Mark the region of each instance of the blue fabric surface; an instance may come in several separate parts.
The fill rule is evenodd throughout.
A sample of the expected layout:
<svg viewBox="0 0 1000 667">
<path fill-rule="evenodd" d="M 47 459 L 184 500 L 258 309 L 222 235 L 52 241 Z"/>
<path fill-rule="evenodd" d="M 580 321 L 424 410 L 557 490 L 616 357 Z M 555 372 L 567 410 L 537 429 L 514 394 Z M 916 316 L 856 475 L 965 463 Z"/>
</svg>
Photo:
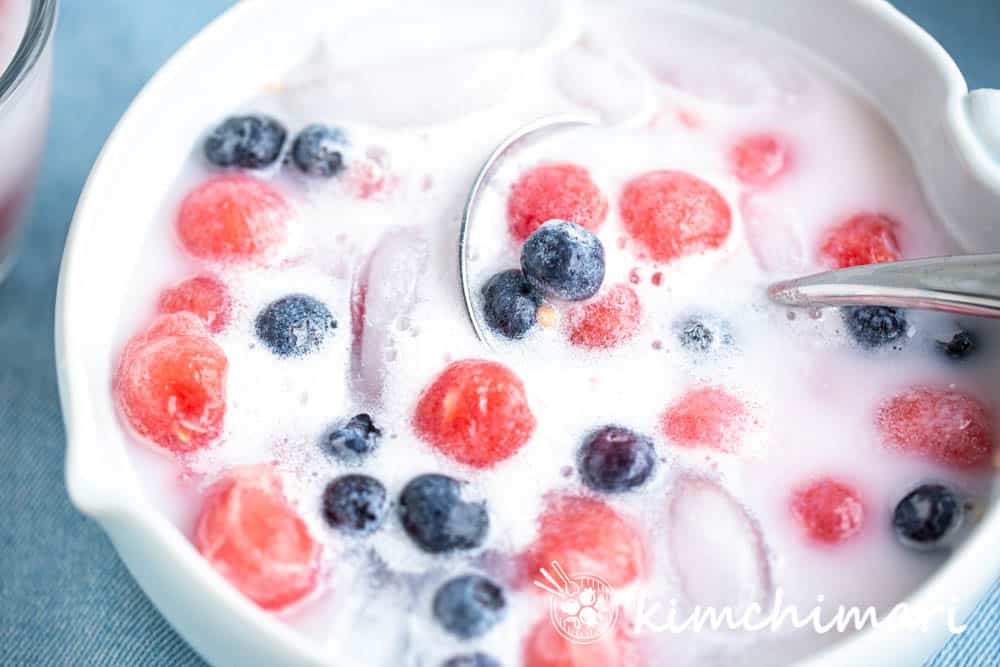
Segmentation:
<svg viewBox="0 0 1000 667">
<path fill-rule="evenodd" d="M 157 665 L 184 667 L 204 664 L 171 630 L 133 582 L 100 529 L 71 509 L 63 484 L 63 434 L 55 380 L 52 333 L 57 270 L 67 226 L 82 184 L 104 139 L 141 85 L 177 47 L 232 1 L 227 0 L 64 0 L 57 36 L 57 65 L 53 123 L 32 225 L 21 261 L 0 292 L 0 665 Z M 1000 86 L 1000 5 L 996 0 L 898 0 L 897 5 L 924 25 L 955 56 L 973 87 Z M 929 664 L 938 667 L 981 667 L 1000 664 L 1000 581 L 981 604 L 966 634 L 952 639 Z"/>
</svg>

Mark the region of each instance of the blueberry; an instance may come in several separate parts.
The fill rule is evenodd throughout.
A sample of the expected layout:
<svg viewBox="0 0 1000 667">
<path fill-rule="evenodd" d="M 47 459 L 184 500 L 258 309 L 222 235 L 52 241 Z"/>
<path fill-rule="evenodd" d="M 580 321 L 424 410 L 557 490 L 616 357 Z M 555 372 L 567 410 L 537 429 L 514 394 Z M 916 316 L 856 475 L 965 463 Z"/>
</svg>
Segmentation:
<svg viewBox="0 0 1000 667">
<path fill-rule="evenodd" d="M 257 336 L 272 352 L 281 357 L 300 356 L 314 351 L 322 345 L 326 337 L 336 329 L 337 322 L 329 310 L 323 303 L 312 297 L 300 294 L 293 294 L 274 301 L 262 310 L 256 318 L 255 327 Z"/>
<path fill-rule="evenodd" d="M 324 445 L 327 451 L 338 459 L 349 461 L 356 461 L 374 450 L 382 433 L 374 424 L 370 416 L 364 412 L 353 417 L 343 425 L 336 428 L 327 434 L 324 440 Z"/>
<path fill-rule="evenodd" d="M 692 318 L 680 324 L 677 330 L 677 334 L 682 346 L 686 349 L 697 352 L 706 352 L 710 350 L 713 344 L 715 337 L 711 329 L 706 326 L 703 322 Z"/>
<path fill-rule="evenodd" d="M 522 338 L 536 323 L 536 312 L 542 301 L 541 297 L 526 279 L 520 270 L 512 269 L 497 274 L 490 278 L 482 289 L 484 304 L 484 318 L 490 328 L 507 338 L 514 339 Z"/>
<path fill-rule="evenodd" d="M 524 243 L 521 252 L 521 267 L 527 280 L 543 294 L 557 298 L 575 301 L 589 298 L 596 294 L 603 283 L 605 272 L 604 248 L 601 242 L 592 232 L 577 224 L 559 220 L 550 220 L 533 232 Z"/>
<path fill-rule="evenodd" d="M 250 169 L 258 169 L 272 164 L 278 159 L 287 136 L 287 130 L 276 120 L 267 116 L 255 115 L 229 117 L 215 128 L 204 141 L 203 147 L 205 156 L 211 163 L 221 167 L 240 167 Z"/>
<path fill-rule="evenodd" d="M 897 505 L 893 514 L 892 524 L 899 539 L 904 546 L 921 550 L 933 549 L 943 545 L 959 526 L 962 520 L 962 506 L 952 491 L 940 484 L 924 484 L 907 494 Z"/>
<path fill-rule="evenodd" d="M 363 536 L 372 533 L 382 524 L 386 511 L 386 490 L 382 483 L 370 476 L 357 474 L 349 474 L 335 479 L 328 484 L 323 493 L 322 508 L 323 516 L 329 525 L 343 532 L 357 536 Z"/>
<path fill-rule="evenodd" d="M 335 176 L 344 169 L 344 155 L 349 142 L 345 134 L 340 128 L 318 124 L 308 126 L 297 135 L 292 145 L 291 156 L 294 163 L 301 171 L 310 176 L 328 178 Z"/>
<path fill-rule="evenodd" d="M 962 329 L 954 334 L 949 340 L 942 340 L 939 339 L 935 341 L 937 349 L 948 357 L 957 360 L 965 358 L 971 354 L 976 350 L 978 344 L 977 337 L 969 330 Z"/>
<path fill-rule="evenodd" d="M 594 490 L 612 493 L 624 492 L 644 484 L 650 477 L 656 462 L 655 448 L 650 438 L 619 426 L 605 426 L 588 435 L 578 455 L 578 465 L 583 482 Z"/>
<path fill-rule="evenodd" d="M 506 602 L 504 593 L 501 587 L 489 579 L 479 575 L 465 575 L 451 579 L 443 584 L 436 593 L 433 600 L 433 614 L 444 629 L 462 639 L 469 639 L 483 635 L 503 619 L 506 611 Z"/>
<path fill-rule="evenodd" d="M 896 308 L 880 306 L 859 306 L 842 308 L 842 317 L 851 335 L 861 347 L 871 350 L 897 342 L 904 342 L 908 326 L 904 311 Z"/>
<path fill-rule="evenodd" d="M 489 519 L 484 502 L 468 502 L 462 499 L 462 483 L 453 478 L 438 474 L 425 474 L 415 478 L 408 483 L 400 495 L 399 510 L 403 527 L 412 539 L 424 550 L 431 553 L 442 553 L 462 549 L 475 548 L 484 542 L 489 525 Z"/>
<path fill-rule="evenodd" d="M 455 656 L 447 660 L 441 667 L 501 667 L 500 663 L 495 659 L 483 653 L 478 652 L 474 653 Z"/>
</svg>

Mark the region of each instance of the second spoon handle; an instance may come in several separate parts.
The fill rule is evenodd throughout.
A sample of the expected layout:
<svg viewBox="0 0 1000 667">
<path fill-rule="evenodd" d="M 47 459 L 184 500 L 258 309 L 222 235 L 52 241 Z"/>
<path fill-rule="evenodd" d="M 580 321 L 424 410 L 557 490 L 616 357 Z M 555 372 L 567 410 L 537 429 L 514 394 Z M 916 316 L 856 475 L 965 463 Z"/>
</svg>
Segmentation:
<svg viewBox="0 0 1000 667">
<path fill-rule="evenodd" d="M 1000 318 L 1000 254 L 979 254 L 918 259 L 867 265 L 826 272 L 772 284 L 768 291 L 771 300 L 785 305 L 804 306 L 879 305 L 937 310 L 960 314 Z"/>
</svg>

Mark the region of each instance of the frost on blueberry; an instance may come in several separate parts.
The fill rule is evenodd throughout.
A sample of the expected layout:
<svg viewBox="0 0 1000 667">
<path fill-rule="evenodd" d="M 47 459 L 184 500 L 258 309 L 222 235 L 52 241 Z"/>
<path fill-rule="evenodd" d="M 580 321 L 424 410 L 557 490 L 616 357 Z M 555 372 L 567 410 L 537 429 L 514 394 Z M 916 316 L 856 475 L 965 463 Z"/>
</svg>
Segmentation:
<svg viewBox="0 0 1000 667">
<path fill-rule="evenodd" d="M 604 249 L 602 243 L 592 232 L 577 224 L 560 220 L 552 220 L 545 223 L 529 236 L 521 249 L 521 268 L 529 283 L 543 294 L 556 298 L 573 301 L 583 300 L 596 295 L 604 280 L 605 270 Z"/>
<path fill-rule="evenodd" d="M 305 128 L 296 136 L 291 149 L 292 162 L 306 175 L 321 178 L 330 178 L 338 175 L 345 167 L 345 153 L 348 146 L 347 136 L 340 128 L 320 124 L 314 124 Z"/>
<path fill-rule="evenodd" d="M 512 269 L 496 274 L 487 281 L 482 290 L 484 320 L 489 327 L 506 338 L 517 339 L 524 337 L 535 325 L 537 318 L 537 311 L 542 302 L 542 298 L 520 270 Z"/>
<path fill-rule="evenodd" d="M 255 330 L 258 338 L 275 354 L 280 357 L 301 356 L 315 351 L 320 348 L 328 337 L 332 335 L 337 326 L 337 321 L 324 303 L 310 296 L 301 294 L 293 294 L 279 299 L 265 307 L 257 317 L 255 323 Z"/>
<path fill-rule="evenodd" d="M 947 546 L 963 521 L 963 506 L 954 492 L 943 484 L 922 484 L 905 495 L 896 506 L 893 513 L 892 524 L 898 538 L 904 546 L 918 550 L 931 550 Z"/>
<path fill-rule="evenodd" d="M 227 118 L 210 133 L 203 144 L 204 153 L 209 162 L 220 167 L 240 167 L 248 169 L 259 169 L 275 163 L 281 153 L 288 133 L 280 122 L 270 117 L 262 115 L 247 115 Z"/>
<path fill-rule="evenodd" d="M 453 478 L 438 474 L 425 474 L 413 479 L 403 490 L 399 499 L 399 514 L 404 530 L 420 548 L 429 553 L 441 553 L 475 548 L 481 545 L 485 539 L 489 526 L 489 518 L 484 502 L 465 499 L 463 483 Z"/>
<path fill-rule="evenodd" d="M 848 331 L 851 336 L 862 348 L 872 350 L 891 345 L 898 345 L 905 342 L 908 327 L 905 311 L 895 308 L 879 306 L 844 307 L 841 312 Z"/>
<path fill-rule="evenodd" d="M 376 447 L 383 432 L 374 423 L 370 415 L 366 413 L 361 413 L 351 418 L 345 423 L 334 428 L 326 434 L 323 440 L 323 446 L 326 452 L 337 459 L 348 462 L 357 462 L 371 453 Z"/>
<path fill-rule="evenodd" d="M 350 474 L 338 478 L 330 482 L 324 491 L 322 501 L 322 512 L 325 520 L 332 527 L 346 534 L 357 536 L 367 535 L 378 529 L 382 523 L 387 510 L 387 497 L 385 487 L 376 479 L 368 475 Z"/>
<path fill-rule="evenodd" d="M 484 635 L 505 617 L 506 611 L 506 599 L 503 589 L 489 578 L 479 575 L 465 575 L 451 579 L 443 584 L 435 594 L 432 607 L 434 615 L 442 627 L 452 634 L 462 639 L 469 639 Z"/>
</svg>

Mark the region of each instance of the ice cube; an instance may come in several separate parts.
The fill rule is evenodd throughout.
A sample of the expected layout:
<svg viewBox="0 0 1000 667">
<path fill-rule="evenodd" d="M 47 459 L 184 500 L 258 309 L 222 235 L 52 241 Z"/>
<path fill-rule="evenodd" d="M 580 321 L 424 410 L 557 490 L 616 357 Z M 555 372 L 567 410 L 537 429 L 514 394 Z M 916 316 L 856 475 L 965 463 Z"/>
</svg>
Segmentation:
<svg viewBox="0 0 1000 667">
<path fill-rule="evenodd" d="M 655 104 L 653 92 L 647 84 L 642 72 L 629 62 L 591 40 L 579 43 L 561 54 L 556 61 L 554 75 L 560 91 L 573 102 L 598 114 L 605 123 L 616 124 L 650 115 Z"/>
<path fill-rule="evenodd" d="M 695 22 L 673 22 L 651 12 L 629 12 L 627 17 L 615 22 L 613 28 L 637 62 L 644 66 L 656 80 L 674 89 L 710 103 L 731 106 L 743 106 L 767 103 L 785 104 L 796 103 L 801 97 L 805 79 L 794 65 L 780 60 L 760 45 L 747 40 L 746 36 L 724 28 Z M 719 45 L 707 53 L 704 46 L 707 42 Z"/>
<path fill-rule="evenodd" d="M 532 72 L 531 59 L 555 39 L 563 22 L 563 6 L 556 0 L 521 0 L 496 4 L 481 0 L 459 3 L 444 0 L 432 0 L 418 4 L 394 3 L 370 11 L 350 21 L 347 30 L 339 20 L 336 28 L 325 33 L 322 47 L 288 78 L 283 99 L 295 112 L 307 118 L 318 109 L 335 109 L 340 122 L 373 124 L 389 129 L 441 123 L 500 105 L 516 82 Z"/>
<path fill-rule="evenodd" d="M 683 477 L 674 486 L 668 511 L 668 536 L 670 557 L 682 591 L 690 603 L 722 612 L 724 608 L 731 606 L 733 617 L 738 619 L 750 604 L 757 603 L 765 610 L 772 594 L 771 574 L 765 546 L 757 525 L 740 503 L 716 482 L 703 478 Z"/>
<path fill-rule="evenodd" d="M 355 288 L 352 300 L 352 329 L 355 336 L 352 360 L 352 377 L 354 388 L 364 402 L 377 403 L 381 397 L 388 366 L 395 357 L 395 337 L 401 333 L 400 321 L 408 317 L 418 298 L 420 278 L 426 273 L 428 258 L 428 244 L 420 233 L 412 229 L 404 228 L 387 232 L 378 243 L 355 282 Z"/>
<path fill-rule="evenodd" d="M 764 271 L 786 274 L 802 273 L 806 269 L 807 261 L 804 241 L 794 223 L 797 217 L 795 210 L 772 202 L 764 195 L 748 193 L 741 198 L 740 205 L 747 241 L 758 263 Z"/>
</svg>

